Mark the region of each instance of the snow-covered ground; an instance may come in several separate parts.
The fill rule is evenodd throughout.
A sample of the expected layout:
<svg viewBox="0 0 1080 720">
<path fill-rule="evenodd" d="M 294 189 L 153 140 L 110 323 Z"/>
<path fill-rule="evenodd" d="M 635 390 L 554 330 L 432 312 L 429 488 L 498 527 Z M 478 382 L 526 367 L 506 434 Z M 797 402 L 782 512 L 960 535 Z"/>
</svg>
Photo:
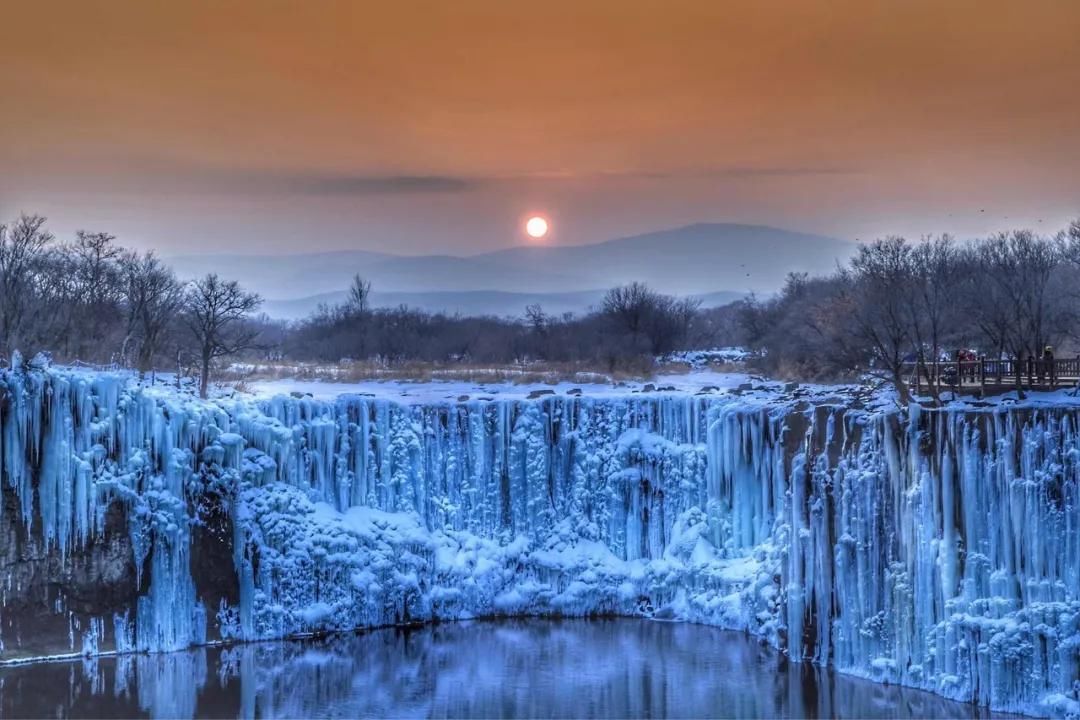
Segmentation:
<svg viewBox="0 0 1080 720">
<path fill-rule="evenodd" d="M 245 384 L 242 395 L 264 400 L 279 396 L 306 397 L 326 401 L 352 395 L 410 405 L 425 405 L 481 401 L 522 401 L 554 396 L 612 399 L 642 396 L 737 398 L 747 405 L 775 404 L 784 407 L 795 401 L 836 405 L 853 405 L 866 410 L 893 411 L 900 409 L 895 391 L 887 386 L 873 388 L 856 384 L 793 383 L 765 379 L 749 373 L 699 369 L 680 373 L 660 373 L 649 380 L 582 383 L 520 383 L 498 382 L 371 380 L 355 382 L 285 379 L 251 381 Z M 983 399 L 971 394 L 943 393 L 941 408 L 954 411 L 1015 407 L 1027 408 L 1080 407 L 1080 393 L 1072 386 L 1050 391 L 1026 392 L 1021 400 L 1014 390 Z M 218 396 L 236 396 L 237 392 L 227 387 L 218 390 Z M 931 397 L 919 398 L 923 406 L 932 407 Z"/>
<path fill-rule="evenodd" d="M 715 364 L 743 364 L 755 357 L 753 353 L 742 347 L 725 347 L 716 349 L 679 351 L 658 359 L 662 363 L 682 363 L 696 369 L 703 369 Z"/>
<path fill-rule="evenodd" d="M 416 382 L 396 380 L 374 380 L 348 383 L 289 379 L 252 381 L 246 384 L 247 389 L 257 397 L 270 397 L 277 394 L 301 393 L 320 399 L 332 399 L 341 395 L 352 394 L 391 400 L 407 404 L 416 404 L 473 399 L 499 399 L 518 400 L 550 394 L 566 395 L 575 392 L 592 397 L 617 397 L 640 393 L 644 391 L 666 393 L 709 393 L 733 389 L 752 382 L 749 374 L 700 370 L 684 373 L 662 373 L 648 381 L 617 383 L 606 382 L 578 383 L 563 382 L 555 384 L 531 383 L 440 381 Z M 769 383 L 768 386 L 779 387 L 779 383 Z"/>
</svg>

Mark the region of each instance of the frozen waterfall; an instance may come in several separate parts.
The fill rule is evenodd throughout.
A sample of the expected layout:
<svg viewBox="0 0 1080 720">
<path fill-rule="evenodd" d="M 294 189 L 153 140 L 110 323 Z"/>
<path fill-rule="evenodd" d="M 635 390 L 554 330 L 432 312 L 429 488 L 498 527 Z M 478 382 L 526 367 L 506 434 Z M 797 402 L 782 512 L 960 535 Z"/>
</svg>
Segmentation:
<svg viewBox="0 0 1080 720">
<path fill-rule="evenodd" d="M 874 411 L 757 395 L 638 394 L 600 398 L 553 395 L 538 399 L 407 405 L 356 395 L 331 402 L 292 397 L 206 401 L 137 386 L 126 376 L 53 370 L 0 373 L 0 452 L 3 474 L 0 658 L 67 652 L 171 650 L 219 638 L 253 639 L 417 621 L 499 615 L 584 615 L 607 613 L 683 619 L 749 631 L 797 658 L 832 664 L 840 671 L 918 687 L 997 708 L 1051 716 L 1080 712 L 1080 405 Z"/>
</svg>

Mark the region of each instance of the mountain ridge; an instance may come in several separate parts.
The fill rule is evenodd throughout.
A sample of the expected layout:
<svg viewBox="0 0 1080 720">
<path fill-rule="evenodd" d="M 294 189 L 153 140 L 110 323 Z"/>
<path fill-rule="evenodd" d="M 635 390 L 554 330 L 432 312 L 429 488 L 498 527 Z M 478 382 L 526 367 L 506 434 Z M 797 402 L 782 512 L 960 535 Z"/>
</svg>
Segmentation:
<svg viewBox="0 0 1080 720">
<path fill-rule="evenodd" d="M 521 317 L 529 304 L 540 304 L 549 315 L 561 315 L 567 312 L 579 314 L 600 306 L 606 290 L 597 289 L 563 293 L 521 293 L 509 291 L 437 291 L 424 293 L 372 291 L 370 306 L 382 308 L 405 306 L 426 311 L 475 316 Z M 337 291 L 302 298 L 264 301 L 261 311 L 276 319 L 291 320 L 301 319 L 316 310 L 320 304 L 332 305 L 344 302 L 348 296 L 347 291 Z M 692 296 L 701 302 L 703 308 L 720 306 L 744 298 L 745 294 L 723 291 Z"/>
<path fill-rule="evenodd" d="M 178 256 L 166 259 L 184 280 L 213 271 L 271 299 L 268 305 L 342 292 L 356 273 L 370 281 L 377 293 L 422 294 L 430 301 L 432 293 L 504 292 L 531 295 L 582 293 L 639 280 L 664 293 L 681 296 L 725 292 L 739 295 L 776 292 L 790 271 L 828 272 L 854 251 L 854 244 L 830 237 L 758 225 L 727 223 L 696 223 L 580 245 L 522 245 L 465 256 L 446 254 L 411 256 L 360 250 L 344 250 L 288 255 L 261 255 Z"/>
</svg>

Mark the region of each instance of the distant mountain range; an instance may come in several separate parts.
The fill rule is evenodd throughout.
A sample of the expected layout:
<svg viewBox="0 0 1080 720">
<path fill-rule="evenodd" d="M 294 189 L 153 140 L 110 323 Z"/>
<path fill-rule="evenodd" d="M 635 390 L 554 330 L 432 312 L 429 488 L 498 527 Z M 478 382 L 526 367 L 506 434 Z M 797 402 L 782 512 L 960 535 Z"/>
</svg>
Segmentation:
<svg viewBox="0 0 1080 720">
<path fill-rule="evenodd" d="M 522 317 L 529 304 L 539 304 L 549 315 L 560 315 L 567 312 L 580 313 L 600 306 L 606 290 L 597 290 L 561 293 L 525 293 L 480 290 L 476 291 L 401 292 L 372 292 L 371 303 L 373 307 L 397 307 L 403 305 L 428 311 L 470 316 L 487 315 Z M 287 300 L 265 300 L 260 310 L 278 319 L 297 319 L 307 316 L 321 304 L 333 305 L 343 302 L 347 296 L 346 290 Z M 745 297 L 745 293 L 720 291 L 696 296 L 703 308 L 718 307 Z"/>
<path fill-rule="evenodd" d="M 267 299 L 263 309 L 273 317 L 292 318 L 306 315 L 321 302 L 339 302 L 356 272 L 372 282 L 374 306 L 408 305 L 429 310 L 475 314 L 520 315 L 529 303 L 540 303 L 549 313 L 579 312 L 597 304 L 606 288 L 639 279 L 657 290 L 674 295 L 702 297 L 703 304 L 724 304 L 752 292 L 769 294 L 780 288 L 789 271 L 828 272 L 853 252 L 853 245 L 837 239 L 756 225 L 698 224 L 579 246 L 524 246 L 464 257 L 446 255 L 402 256 L 365 251 L 345 251 L 289 255 L 214 255 L 169 257 L 168 261 L 182 278 L 196 277 L 212 271 L 237 281 Z"/>
</svg>

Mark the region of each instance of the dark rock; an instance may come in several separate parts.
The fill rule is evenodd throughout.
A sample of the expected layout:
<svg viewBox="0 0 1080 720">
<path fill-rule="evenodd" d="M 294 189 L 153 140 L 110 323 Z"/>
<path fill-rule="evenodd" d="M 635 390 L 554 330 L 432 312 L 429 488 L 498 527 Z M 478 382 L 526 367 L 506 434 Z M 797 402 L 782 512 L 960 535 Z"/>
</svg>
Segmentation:
<svg viewBox="0 0 1080 720">
<path fill-rule="evenodd" d="M 104 531 L 100 537 L 92 537 L 85 547 L 72 547 L 66 559 L 54 548 L 47 548 L 41 533 L 41 524 L 36 522 L 28 532 L 22 521 L 15 492 L 5 485 L 0 513 L 0 574 L 5 584 L 4 604 L 0 616 L 0 638 L 3 642 L 2 660 L 77 652 L 81 651 L 82 635 L 89 627 L 91 618 L 111 618 L 115 612 L 134 607 L 140 590 L 136 585 L 134 557 L 125 510 L 120 502 L 113 502 L 106 511 Z M 112 649 L 113 634 L 110 627 L 100 649 Z M 79 624 L 72 649 L 69 633 L 72 619 Z M 144 592 L 149 582 L 148 565 L 142 575 Z"/>
<path fill-rule="evenodd" d="M 213 491 L 205 491 L 198 496 L 197 513 L 201 521 L 192 528 L 191 563 L 192 579 L 196 589 L 196 594 L 202 601 L 210 619 L 207 624 L 208 641 L 217 639 L 217 624 L 212 619 L 222 601 L 234 607 L 239 603 L 240 595 L 239 582 L 234 561 L 234 529 L 229 507 L 233 500 Z"/>
</svg>

